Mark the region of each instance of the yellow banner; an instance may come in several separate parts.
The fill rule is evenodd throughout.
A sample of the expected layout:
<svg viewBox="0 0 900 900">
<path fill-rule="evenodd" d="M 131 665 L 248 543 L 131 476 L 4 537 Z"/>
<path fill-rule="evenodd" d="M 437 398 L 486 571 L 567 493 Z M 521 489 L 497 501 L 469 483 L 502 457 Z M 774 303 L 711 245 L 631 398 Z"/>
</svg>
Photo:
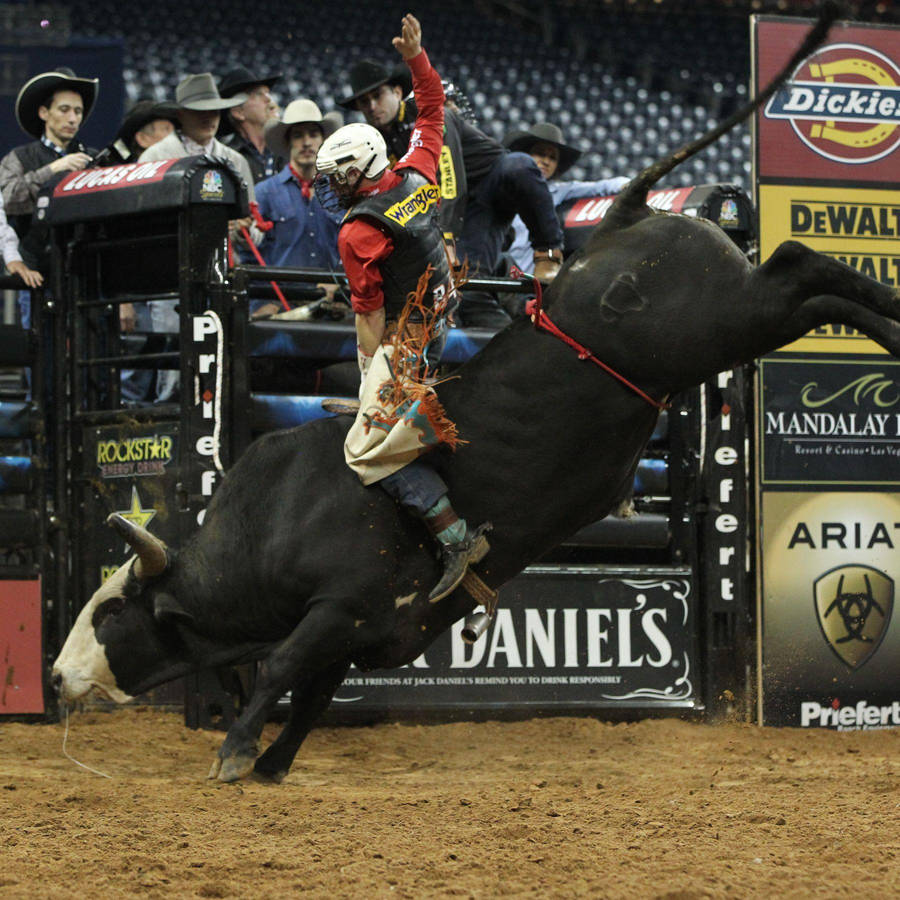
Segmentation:
<svg viewBox="0 0 900 900">
<path fill-rule="evenodd" d="M 837 187 L 813 187 L 801 185 L 761 185 L 759 189 L 760 238 L 760 260 L 765 261 L 781 242 L 796 239 L 813 249 L 838 259 L 866 275 L 893 287 L 900 286 L 900 191 Z M 840 325 L 825 325 L 779 351 L 851 354 L 886 354 L 883 348 L 851 328 Z"/>
</svg>

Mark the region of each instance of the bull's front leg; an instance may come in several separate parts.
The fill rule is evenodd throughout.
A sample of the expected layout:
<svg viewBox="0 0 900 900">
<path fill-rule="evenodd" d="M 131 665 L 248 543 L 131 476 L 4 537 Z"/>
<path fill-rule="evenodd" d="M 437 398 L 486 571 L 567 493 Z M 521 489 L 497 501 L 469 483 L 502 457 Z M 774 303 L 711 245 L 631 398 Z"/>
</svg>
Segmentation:
<svg viewBox="0 0 900 900">
<path fill-rule="evenodd" d="M 255 774 L 274 781 L 280 782 L 288 772 L 299 748 L 317 719 L 328 706 L 335 692 L 345 678 L 349 665 L 345 659 L 311 679 L 304 678 L 291 688 L 291 710 L 290 717 L 279 735 L 256 761 L 254 769 Z"/>
<path fill-rule="evenodd" d="M 240 717 L 233 723 L 208 775 L 224 782 L 234 781 L 251 773 L 259 753 L 258 740 L 270 708 L 286 691 L 299 682 L 316 679 L 350 658 L 354 639 L 354 621 L 348 617 L 339 604 L 330 601 L 317 603 L 283 642 L 277 646 L 261 664 L 254 692 Z"/>
</svg>

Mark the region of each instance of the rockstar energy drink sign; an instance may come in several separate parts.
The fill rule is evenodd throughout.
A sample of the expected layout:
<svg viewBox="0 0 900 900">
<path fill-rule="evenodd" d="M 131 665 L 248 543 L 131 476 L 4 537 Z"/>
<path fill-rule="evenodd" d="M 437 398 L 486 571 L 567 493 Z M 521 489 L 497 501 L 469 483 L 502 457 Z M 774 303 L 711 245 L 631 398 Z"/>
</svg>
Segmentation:
<svg viewBox="0 0 900 900">
<path fill-rule="evenodd" d="M 757 382 L 757 471 L 760 515 L 758 625 L 759 718 L 764 723 L 844 729 L 900 726 L 900 624 L 893 610 L 900 563 L 900 364 L 871 339 L 847 326 L 826 323 L 761 361 Z M 754 135 L 755 188 L 760 230 L 760 259 L 765 262 L 783 241 L 794 240 L 900 291 L 900 29 L 836 23 L 823 46 L 802 62 L 756 116 Z M 757 92 L 784 65 L 812 23 L 771 17 L 753 17 L 753 52 Z"/>
<path fill-rule="evenodd" d="M 116 513 L 133 524 L 147 529 L 174 547 L 178 542 L 177 519 L 178 502 L 177 497 L 179 437 L 177 422 L 161 421 L 150 423 L 125 422 L 115 425 L 85 428 L 82 434 L 83 451 L 81 458 L 82 472 L 76 480 L 76 502 L 84 509 L 85 553 L 80 561 L 78 590 L 83 601 L 133 554 L 122 538 L 105 523 L 110 513 Z"/>
<path fill-rule="evenodd" d="M 125 437 L 120 439 L 98 440 L 96 447 L 96 464 L 102 479 L 164 474 L 167 466 L 173 461 L 174 443 L 172 434 L 154 434 L 146 436 Z"/>
</svg>

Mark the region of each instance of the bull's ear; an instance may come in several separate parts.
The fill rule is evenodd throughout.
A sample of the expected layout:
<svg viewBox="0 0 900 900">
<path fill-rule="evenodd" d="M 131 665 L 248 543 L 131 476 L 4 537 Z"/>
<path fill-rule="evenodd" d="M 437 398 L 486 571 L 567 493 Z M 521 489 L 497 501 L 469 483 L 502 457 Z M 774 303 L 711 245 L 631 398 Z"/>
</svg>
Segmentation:
<svg viewBox="0 0 900 900">
<path fill-rule="evenodd" d="M 172 624 L 178 621 L 186 622 L 194 622 L 194 616 L 186 610 L 173 595 L 166 593 L 158 593 L 154 598 L 154 616 L 157 621 L 163 624 Z"/>
</svg>

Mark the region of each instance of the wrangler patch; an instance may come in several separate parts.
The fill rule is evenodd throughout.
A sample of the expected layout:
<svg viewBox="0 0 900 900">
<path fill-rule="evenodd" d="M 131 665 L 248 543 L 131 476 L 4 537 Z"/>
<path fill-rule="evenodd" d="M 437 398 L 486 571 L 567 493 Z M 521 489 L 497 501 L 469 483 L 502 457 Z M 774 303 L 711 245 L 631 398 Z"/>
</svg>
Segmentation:
<svg viewBox="0 0 900 900">
<path fill-rule="evenodd" d="M 440 199 L 441 193 L 437 185 L 427 184 L 421 186 L 405 198 L 388 208 L 383 215 L 400 225 L 404 226 L 416 215 L 423 214 Z"/>
</svg>

